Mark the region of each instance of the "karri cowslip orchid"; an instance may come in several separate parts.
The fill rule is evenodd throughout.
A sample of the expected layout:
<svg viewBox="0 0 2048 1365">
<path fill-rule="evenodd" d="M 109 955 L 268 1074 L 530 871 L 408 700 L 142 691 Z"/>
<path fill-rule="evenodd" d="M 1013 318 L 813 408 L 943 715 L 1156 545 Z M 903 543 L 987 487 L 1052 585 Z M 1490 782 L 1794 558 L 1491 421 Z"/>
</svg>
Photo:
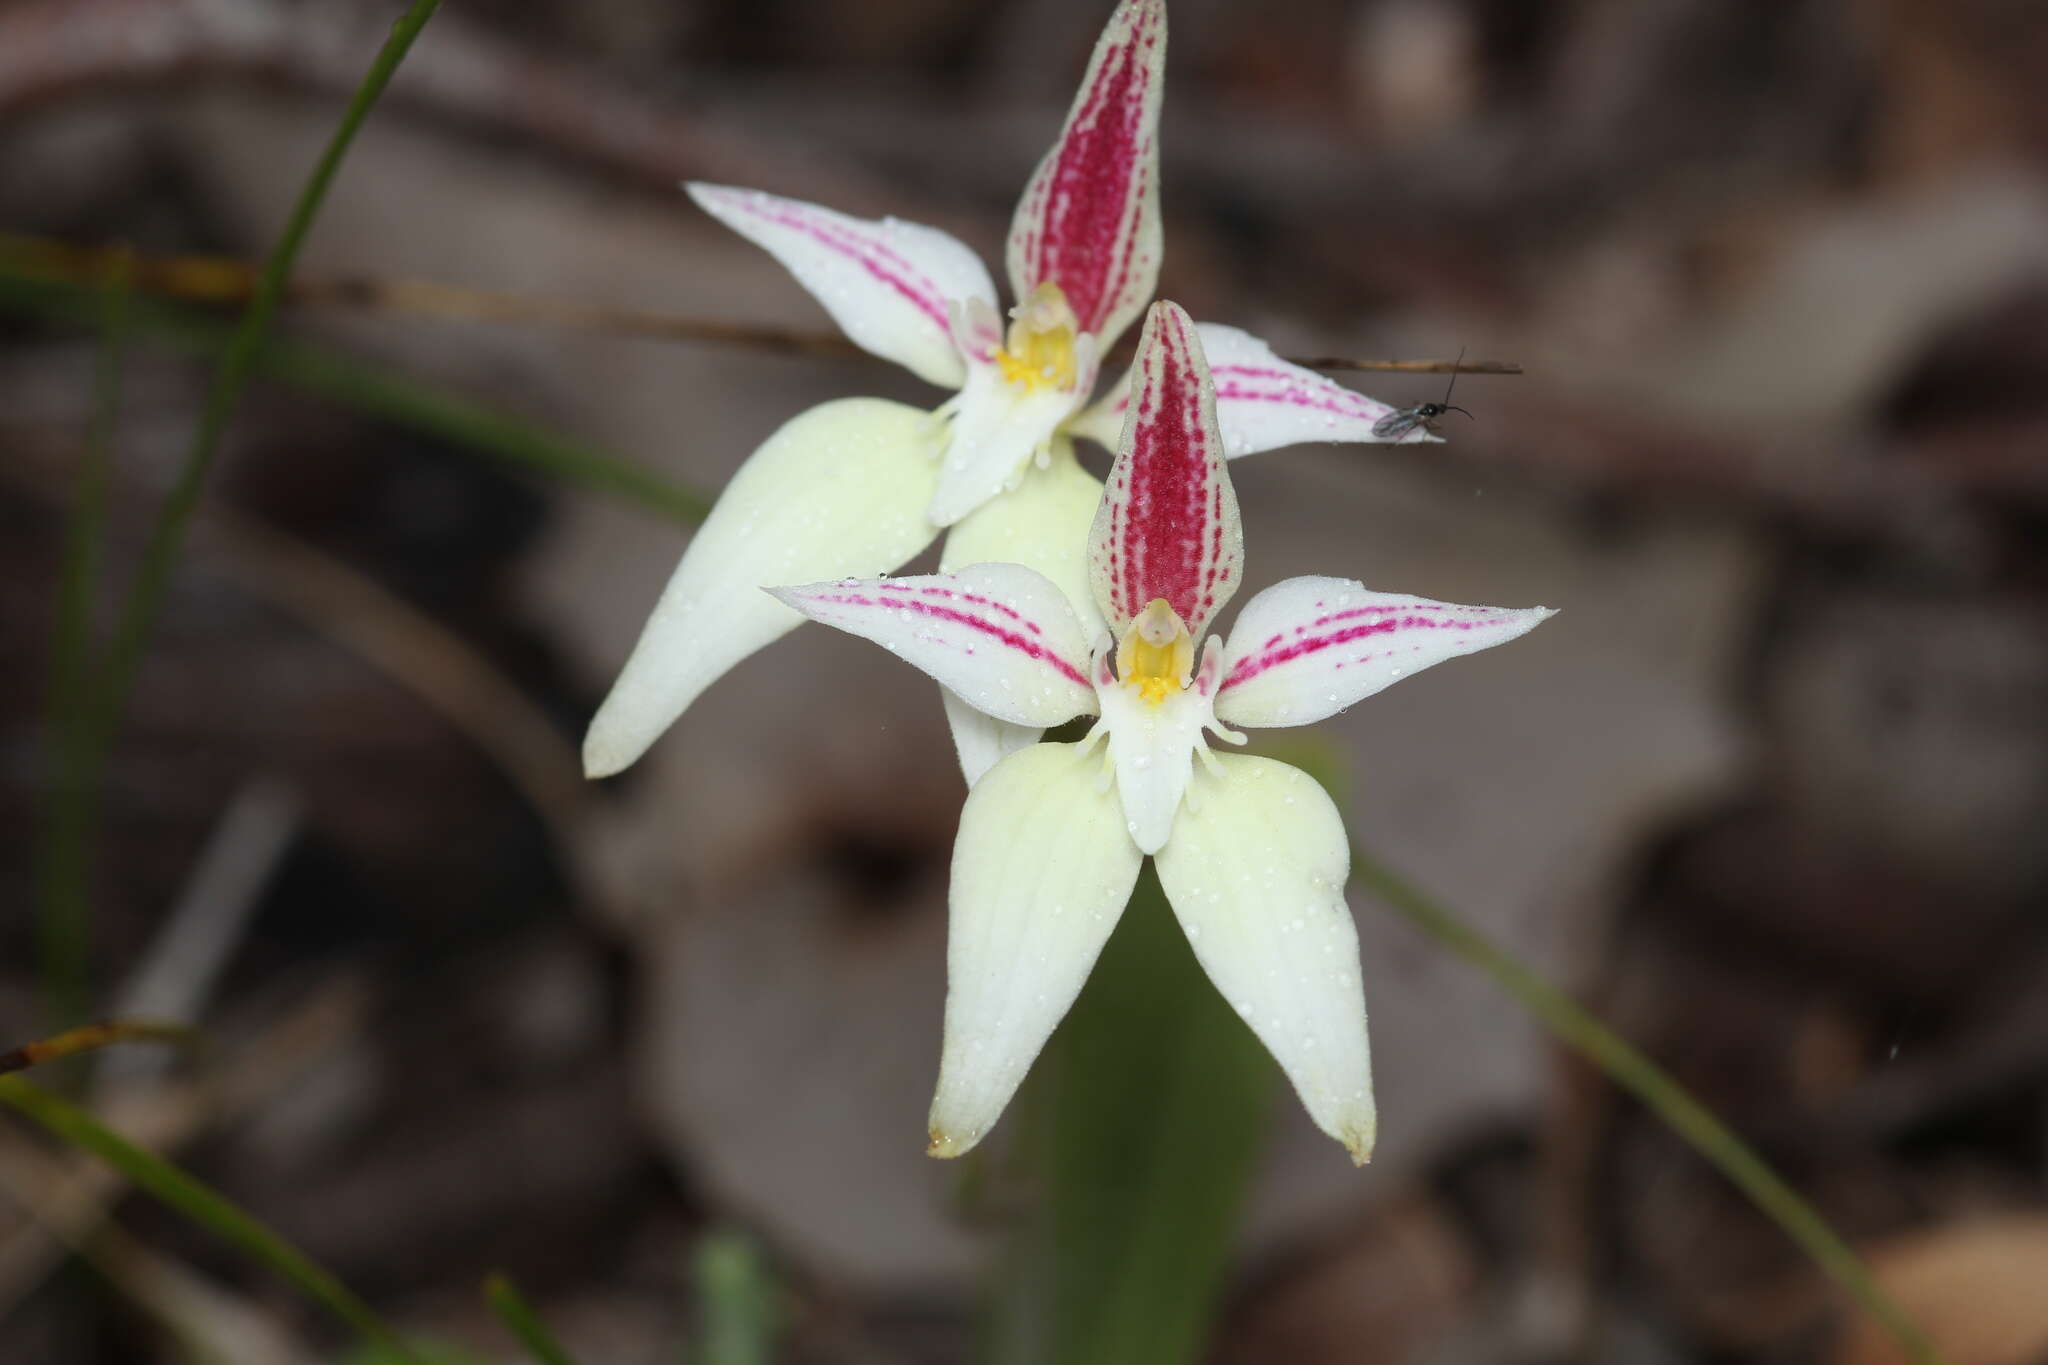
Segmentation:
<svg viewBox="0 0 2048 1365">
<path fill-rule="evenodd" d="M 1266 588 L 1240 610 L 1228 641 L 1203 635 L 1239 583 L 1244 543 L 1217 418 L 1216 389 L 1196 326 L 1174 304 L 1157 303 L 1146 321 L 1118 454 L 1086 540 L 1091 609 L 1027 566 L 988 562 L 933 576 L 843 580 L 775 591 L 804 615 L 880 643 L 995 719 L 1040 730 L 1084 714 L 1100 718 L 1080 743 L 1034 743 L 1001 760 L 970 790 L 952 866 L 948 993 L 941 1074 L 930 1118 L 931 1152 L 948 1157 L 969 1150 L 991 1127 L 1083 983 L 1129 896 L 1145 855 L 1154 856 L 1162 885 L 1203 968 L 1283 1067 L 1314 1121 L 1362 1163 L 1371 1154 L 1375 1125 L 1358 943 L 1343 893 L 1350 865 L 1346 835 L 1331 799 L 1306 773 L 1267 758 L 1211 753 L 1205 734 L 1242 744 L 1230 726 L 1281 727 L 1316 722 L 1430 665 L 1516 638 L 1551 614 L 1548 610 L 1471 607 L 1367 590 L 1358 581 L 1302 576 Z"/>
<path fill-rule="evenodd" d="M 1122 0 L 1099 41 L 1062 132 L 1029 181 L 1010 228 L 1006 266 L 1016 302 L 1004 327 L 990 275 L 971 249 L 942 231 L 894 219 L 866 220 L 756 191 L 698 184 L 687 187 L 699 205 L 782 261 L 858 345 L 956 393 L 931 414 L 875 398 L 829 402 L 790 421 L 745 463 L 682 558 L 585 742 L 586 771 L 597 777 L 625 769 L 725 670 L 801 622 L 798 614 L 752 588 L 816 576 L 878 573 L 898 567 L 951 527 L 940 567 L 988 561 L 1026 563 L 1071 593 L 1087 625 L 1096 625 L 1080 548 L 1101 487 L 1074 459 L 1074 435 L 1112 444 L 1122 423 L 1128 380 L 1090 406 L 1101 358 L 1151 298 L 1161 261 L 1157 134 L 1166 40 L 1165 0 Z M 1261 341 L 1231 327 L 1203 330 L 1219 385 L 1219 417 L 1230 456 L 1306 441 L 1387 441 L 1372 430 L 1393 409 L 1279 358 Z M 969 780 L 1040 732 L 994 720 L 948 694 L 947 711 Z"/>
</svg>

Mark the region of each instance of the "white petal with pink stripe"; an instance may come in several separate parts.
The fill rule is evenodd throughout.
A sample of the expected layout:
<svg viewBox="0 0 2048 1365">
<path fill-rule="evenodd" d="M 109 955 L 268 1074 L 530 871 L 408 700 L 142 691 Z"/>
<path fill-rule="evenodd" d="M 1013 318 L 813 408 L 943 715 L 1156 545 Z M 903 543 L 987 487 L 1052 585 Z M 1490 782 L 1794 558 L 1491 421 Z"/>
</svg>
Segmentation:
<svg viewBox="0 0 2048 1365">
<path fill-rule="evenodd" d="M 1242 572 L 1243 532 L 1216 422 L 1213 385 L 1194 323 L 1178 305 L 1162 300 L 1151 308 L 1139 343 L 1131 406 L 1090 537 L 1090 573 L 1096 602 L 1113 631 L 1120 632 L 1155 598 L 1167 601 L 1194 639 L 1233 595 Z"/>
<path fill-rule="evenodd" d="M 1106 350 L 1141 311 L 1155 288 L 1161 255 L 1157 133 L 1166 46 L 1165 0 L 1123 0 L 1099 39 L 1059 139 L 1040 162 L 1015 210 L 1007 250 L 1008 273 L 1015 296 L 1024 301 L 1042 282 L 1056 283 L 1072 306 L 1082 332 L 1095 335 Z"/>
<path fill-rule="evenodd" d="M 1227 724 L 1261 727 L 1297 726 L 1324 719 L 1412 674 L 1446 660 L 1511 641 L 1554 613 L 1548 608 L 1511 609 L 1451 604 L 1414 596 L 1370 591 L 1357 581 L 1307 575 L 1286 580 L 1257 594 L 1241 609 L 1230 635 L 1215 713 Z"/>
<path fill-rule="evenodd" d="M 839 581 L 773 589 L 774 596 L 814 620 L 879 643 L 985 713 L 1012 724 L 1044 728 L 1096 710 L 1095 695 L 1086 678 L 1088 644 L 1073 613 L 1055 586 L 1035 571 L 1012 564 L 982 564 L 951 574 Z"/>
<path fill-rule="evenodd" d="M 1373 425 L 1396 409 L 1310 370 L 1281 359 L 1265 341 L 1238 328 L 1201 322 L 1197 327 L 1211 368 L 1216 395 L 1216 415 L 1227 458 L 1234 459 L 1291 445 L 1316 442 L 1389 443 L 1389 438 L 1373 434 Z M 1127 372 L 1112 388 L 1068 425 L 1074 434 L 1114 447 L 1128 408 L 1131 373 Z M 1394 444 L 1442 441 L 1418 424 Z"/>
<path fill-rule="evenodd" d="M 992 309 L 996 292 L 984 264 L 971 249 L 941 230 L 895 219 L 861 220 L 825 207 L 746 189 L 691 182 L 686 190 L 705 210 L 776 257 L 823 306 L 851 340 L 873 354 L 900 363 L 933 384 L 955 389 L 965 381 L 965 364 L 953 336 L 954 310 L 977 298 Z"/>
<path fill-rule="evenodd" d="M 1304 442 L 1385 442 L 1387 438 L 1373 435 L 1372 426 L 1395 409 L 1348 388 L 1316 372 L 1280 359 L 1264 340 L 1235 327 L 1204 322 L 1199 328 L 1216 387 L 1218 423 L 1231 459 Z M 1402 441 L 1439 440 L 1417 425 Z"/>
<path fill-rule="evenodd" d="M 949 573 L 978 563 L 1016 563 L 1040 572 L 1057 586 L 1081 623 L 1082 637 L 1091 641 L 1104 629 L 1088 588 L 1086 540 L 1103 485 L 1078 464 L 1070 441 L 1057 437 L 1045 468 L 1028 467 L 1018 488 L 988 502 L 953 527 L 945 540 L 939 570 Z M 942 689 L 947 719 L 967 784 L 971 787 L 994 763 L 1040 738 L 1041 730 L 994 719 L 949 691 Z"/>
</svg>

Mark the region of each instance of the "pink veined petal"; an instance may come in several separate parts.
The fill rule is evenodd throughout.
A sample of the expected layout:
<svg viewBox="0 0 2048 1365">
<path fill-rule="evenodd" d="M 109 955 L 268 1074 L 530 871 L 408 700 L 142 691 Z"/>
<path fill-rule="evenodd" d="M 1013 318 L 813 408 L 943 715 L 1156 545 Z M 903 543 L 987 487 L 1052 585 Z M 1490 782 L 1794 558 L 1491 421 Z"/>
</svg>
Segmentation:
<svg viewBox="0 0 2048 1365">
<path fill-rule="evenodd" d="M 1373 425 L 1396 409 L 1278 357 L 1265 342 L 1247 332 L 1221 324 L 1203 323 L 1197 325 L 1210 366 L 1217 397 L 1217 419 L 1227 458 L 1233 459 L 1289 445 L 1316 442 L 1422 443 L 1442 441 L 1419 424 L 1394 440 L 1373 434 Z M 1131 377 L 1128 370 L 1097 401 L 1067 424 L 1070 433 L 1113 446 L 1128 411 Z"/>
<path fill-rule="evenodd" d="M 1026 300 L 1042 281 L 1052 281 L 1063 291 L 1084 332 L 1096 334 L 1105 351 L 1143 307 L 1156 285 L 1161 251 L 1157 131 L 1166 46 L 1165 0 L 1123 0 L 1099 39 L 1061 135 L 1037 167 L 1015 211 L 1006 260 L 1015 297 Z"/>
<path fill-rule="evenodd" d="M 1152 307 L 1139 343 L 1131 407 L 1090 537 L 1091 586 L 1111 631 L 1118 632 L 1154 598 L 1164 598 L 1196 637 L 1233 594 L 1241 575 L 1243 548 L 1238 506 L 1225 465 L 1208 367 L 1193 323 L 1179 306 L 1163 300 Z"/>
<path fill-rule="evenodd" d="M 1320 374 L 1280 359 L 1264 341 L 1238 328 L 1204 322 L 1199 329 L 1215 383 L 1218 421 L 1228 456 L 1234 458 L 1305 442 L 1388 442 L 1389 438 L 1373 435 L 1373 425 L 1395 409 L 1341 385 Z M 1397 440 L 1408 443 L 1438 440 L 1419 425 Z"/>
<path fill-rule="evenodd" d="M 900 363 L 931 383 L 955 389 L 965 381 L 965 366 L 954 338 L 953 322 L 959 307 L 977 298 L 992 310 L 996 293 L 985 266 L 971 249 L 941 230 L 895 219 L 862 220 L 813 204 L 752 190 L 692 182 L 685 189 L 709 213 L 773 255 L 816 297 L 851 340 L 875 355 Z"/>
<path fill-rule="evenodd" d="M 1257 594 L 1240 612 L 1230 635 L 1215 714 L 1227 724 L 1261 727 L 1290 727 L 1323 719 L 1409 675 L 1446 660 L 1511 641 L 1555 613 L 1549 608 L 1511 609 L 1450 604 L 1414 596 L 1370 591 L 1357 581 L 1307 575 L 1286 580 Z"/>
<path fill-rule="evenodd" d="M 772 589 L 774 596 L 810 618 L 882 644 L 981 711 L 1012 724 L 1046 727 L 1096 710 L 1095 694 L 1086 677 L 1088 643 L 1059 590 L 1038 573 L 1014 564 L 980 564 L 949 574 L 841 581 Z"/>
<path fill-rule="evenodd" d="M 989 501 L 949 530 L 940 563 L 942 573 L 980 563 L 1017 563 L 1041 572 L 1059 588 L 1079 619 L 1084 637 L 1092 641 L 1103 629 L 1088 587 L 1086 536 L 1101 495 L 1101 483 L 1079 466 L 1070 441 L 1056 434 L 1046 468 L 1027 466 L 1019 486 Z M 969 787 L 999 760 L 1040 738 L 1041 730 L 998 721 L 941 688 L 947 719 Z"/>
</svg>

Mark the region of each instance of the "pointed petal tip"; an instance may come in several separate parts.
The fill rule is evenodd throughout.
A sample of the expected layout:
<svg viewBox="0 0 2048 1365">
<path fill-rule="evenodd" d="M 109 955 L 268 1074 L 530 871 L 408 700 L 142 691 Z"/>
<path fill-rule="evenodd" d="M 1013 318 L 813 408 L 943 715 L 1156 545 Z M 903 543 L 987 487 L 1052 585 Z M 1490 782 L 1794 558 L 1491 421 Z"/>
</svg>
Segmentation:
<svg viewBox="0 0 2048 1365">
<path fill-rule="evenodd" d="M 926 1154 L 932 1158 L 945 1160 L 956 1159 L 963 1156 L 977 1144 L 977 1139 L 962 1139 L 942 1132 L 935 1128 L 929 1131 Z"/>
<path fill-rule="evenodd" d="M 616 775 L 632 765 L 644 750 L 644 746 L 635 746 L 624 741 L 609 728 L 593 722 L 582 749 L 583 772 L 586 780 L 598 780 Z"/>
<path fill-rule="evenodd" d="M 1364 1121 L 1347 1127 L 1339 1139 L 1345 1147 L 1355 1167 L 1364 1167 L 1370 1163 L 1376 1143 L 1376 1119 L 1369 1118 Z"/>
<path fill-rule="evenodd" d="M 1006 256 L 1013 292 L 1021 299 L 1047 279 L 1061 285 L 1085 332 L 1112 343 L 1139 313 L 1155 288 L 1161 253 L 1157 130 L 1166 50 L 1166 7 L 1162 0 L 1122 0 L 1101 33 L 1060 134 L 1030 178 L 1013 217 Z"/>
<path fill-rule="evenodd" d="M 1218 429 L 1215 386 L 1198 331 L 1186 312 L 1170 300 L 1160 299 L 1147 311 L 1134 364 L 1124 427 L 1089 540 L 1091 584 L 1102 616 L 1119 630 L 1154 598 L 1164 598 L 1197 639 L 1235 593 L 1242 573 L 1243 535 L 1237 500 L 1226 467 L 1225 447 Z"/>
</svg>

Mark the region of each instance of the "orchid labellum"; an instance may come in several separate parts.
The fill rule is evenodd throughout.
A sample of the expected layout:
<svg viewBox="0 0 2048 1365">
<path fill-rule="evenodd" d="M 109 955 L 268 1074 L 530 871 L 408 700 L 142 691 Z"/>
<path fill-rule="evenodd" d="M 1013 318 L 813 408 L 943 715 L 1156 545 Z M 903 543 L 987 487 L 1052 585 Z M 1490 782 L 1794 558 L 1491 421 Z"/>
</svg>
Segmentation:
<svg viewBox="0 0 2048 1365">
<path fill-rule="evenodd" d="M 1083 714 L 1099 718 L 1080 743 L 1033 743 L 1003 758 L 972 787 L 962 818 L 952 868 L 948 995 L 941 1074 L 930 1120 L 931 1152 L 950 1157 L 972 1148 L 992 1126 L 1088 975 L 1149 855 L 1202 967 L 1282 1066 L 1314 1121 L 1362 1163 L 1371 1153 L 1375 1124 L 1357 937 L 1344 897 L 1350 855 L 1336 807 L 1313 778 L 1279 761 L 1211 752 L 1209 737 L 1242 744 L 1233 727 L 1292 727 L 1325 718 L 1425 667 L 1521 636 L 1551 612 L 1452 605 L 1323 577 L 1290 578 L 1256 595 L 1239 611 L 1228 639 L 1207 633 L 1240 582 L 1244 548 L 1213 378 L 1198 329 L 1177 305 L 1159 302 L 1146 320 L 1116 459 L 1086 538 L 1086 599 L 1024 564 L 979 563 L 929 577 L 847 579 L 775 591 L 802 614 L 882 644 L 996 721 L 1039 731 Z"/>
<path fill-rule="evenodd" d="M 745 463 L 682 558 L 585 742 L 586 771 L 600 777 L 630 766 L 706 687 L 740 660 L 801 622 L 795 611 L 751 589 L 814 575 L 874 574 L 898 567 L 951 527 L 941 567 L 988 561 L 1025 563 L 1068 591 L 1089 627 L 1097 624 L 1079 549 L 1101 487 L 1074 459 L 1075 434 L 1109 442 L 1122 424 L 1128 381 L 1091 404 L 1102 357 L 1151 298 L 1160 265 L 1158 122 L 1166 43 L 1165 0 L 1122 0 L 1098 42 L 1061 134 L 1029 180 L 1008 234 L 1007 271 L 1014 302 L 1005 322 L 989 272 L 970 249 L 943 231 L 895 219 L 867 220 L 757 191 L 693 183 L 687 189 L 704 209 L 781 260 L 859 346 L 955 393 L 932 414 L 876 398 L 831 401 L 790 421 Z M 1262 342 L 1233 328 L 1204 329 L 1219 387 L 1218 419 L 1231 456 L 1309 440 L 1376 442 L 1373 427 L 1394 409 L 1281 360 Z M 1006 752 L 1037 739 L 1038 730 L 994 720 L 949 694 L 946 707 L 970 783 Z"/>
</svg>

